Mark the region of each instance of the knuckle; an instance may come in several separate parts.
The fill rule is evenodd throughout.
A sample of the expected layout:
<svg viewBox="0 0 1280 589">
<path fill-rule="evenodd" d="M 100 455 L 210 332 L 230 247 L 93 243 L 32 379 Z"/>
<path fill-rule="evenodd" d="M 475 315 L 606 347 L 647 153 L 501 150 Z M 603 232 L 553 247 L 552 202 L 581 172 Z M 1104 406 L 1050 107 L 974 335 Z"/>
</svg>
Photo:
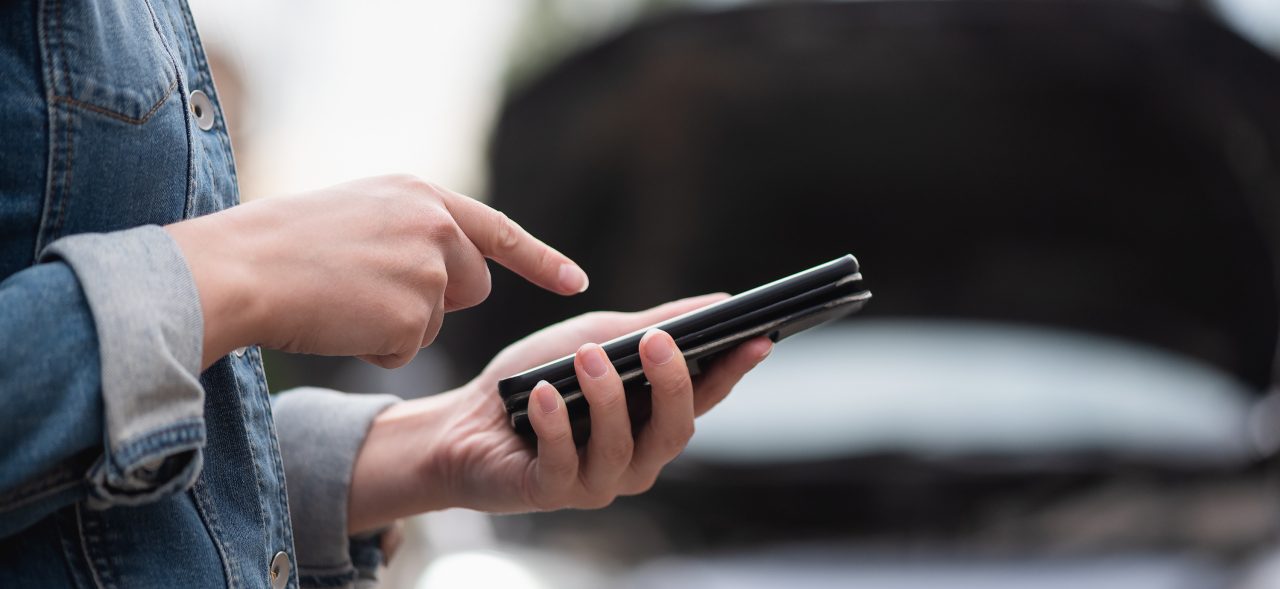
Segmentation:
<svg viewBox="0 0 1280 589">
<path fill-rule="evenodd" d="M 685 423 L 684 427 L 681 430 L 680 435 L 683 439 L 682 444 L 687 444 L 689 440 L 693 437 L 696 432 L 696 427 L 694 419 L 688 419 Z"/>
<path fill-rule="evenodd" d="M 443 264 L 424 264 L 419 269 L 419 279 L 422 285 L 433 291 L 442 291 L 448 283 L 448 273 Z"/>
<path fill-rule="evenodd" d="M 399 173 L 388 176 L 388 180 L 397 185 L 414 192 L 430 192 L 434 191 L 436 187 L 431 183 L 416 175 L 407 173 Z"/>
<path fill-rule="evenodd" d="M 692 378 L 687 370 L 676 370 L 660 377 L 662 384 L 660 387 L 654 387 L 661 390 L 661 394 L 666 397 L 673 398 L 683 397 L 692 390 Z"/>
<path fill-rule="evenodd" d="M 662 447 L 666 454 L 673 456 L 677 455 L 683 451 L 694 432 L 694 427 L 691 420 L 685 425 L 677 426 L 661 438 L 660 442 Z"/>
<path fill-rule="evenodd" d="M 409 332 L 413 335 L 418 335 L 429 320 L 431 316 L 431 311 L 429 307 L 417 305 L 409 305 L 402 308 L 398 311 L 397 322 L 400 330 Z"/>
<path fill-rule="evenodd" d="M 410 349 L 387 355 L 381 356 L 382 361 L 379 365 L 384 368 L 391 369 L 398 368 L 407 364 L 416 354 L 417 349 L 416 346 Z"/>
<path fill-rule="evenodd" d="M 673 435 L 663 438 L 661 442 L 662 451 L 668 459 L 672 459 L 680 454 L 683 450 L 685 446 L 685 441 L 678 436 Z"/>
<path fill-rule="evenodd" d="M 539 434 L 540 439 L 553 446 L 564 444 L 570 441 L 571 431 L 567 428 L 557 427 L 552 431 L 543 434 Z M 572 465 L 566 462 L 560 462 L 547 465 L 548 471 L 553 474 L 559 474 L 572 473 L 574 469 Z"/>
<path fill-rule="evenodd" d="M 444 289 L 448 283 L 449 277 L 446 267 L 443 264 L 427 266 L 426 273 L 427 284 L 440 291 Z M 439 297 L 439 292 L 435 294 Z"/>
<path fill-rule="evenodd" d="M 617 497 L 616 493 L 606 491 L 593 493 L 585 498 L 580 504 L 583 508 L 592 509 L 602 509 L 611 505 Z"/>
<path fill-rule="evenodd" d="M 556 495 L 548 492 L 535 492 L 530 494 L 527 500 L 528 504 L 534 509 L 538 511 L 550 511 L 560 508 L 563 503 Z"/>
<path fill-rule="evenodd" d="M 492 277 L 487 264 L 481 262 L 482 276 L 481 280 L 477 283 L 476 290 L 476 305 L 488 298 L 492 291 Z"/>
<path fill-rule="evenodd" d="M 423 347 L 422 342 L 424 335 L 423 326 L 419 326 L 416 330 L 407 330 L 398 349 L 396 350 L 395 354 L 404 356 L 408 356 L 406 363 Z"/>
<path fill-rule="evenodd" d="M 419 229 L 428 238 L 439 243 L 453 243 L 461 240 L 461 232 L 451 214 L 442 206 L 436 203 L 426 203 L 422 208 L 421 213 L 418 217 Z"/>
<path fill-rule="evenodd" d="M 403 349 L 402 340 L 405 339 L 404 334 L 406 330 L 401 328 L 399 331 L 388 331 L 377 345 L 375 349 L 370 352 L 373 355 L 381 358 L 395 354 Z"/>
<path fill-rule="evenodd" d="M 496 218 L 497 230 L 494 234 L 494 242 L 491 248 L 496 252 L 508 252 L 515 249 L 518 245 L 521 230 L 519 226 L 504 213 L 500 211 L 496 211 Z"/>
<path fill-rule="evenodd" d="M 427 329 L 421 336 L 418 341 L 414 343 L 415 347 L 420 348 L 425 348 L 433 344 L 435 340 L 438 336 L 442 326 L 442 322 L 434 322 L 429 324 Z"/>
<path fill-rule="evenodd" d="M 609 414 L 626 410 L 626 398 L 624 394 L 618 391 L 602 391 L 588 397 L 589 405 L 600 414 Z"/>
<path fill-rule="evenodd" d="M 606 461 L 617 464 L 627 464 L 631 459 L 634 452 L 634 445 L 628 435 L 627 439 L 621 439 L 602 448 L 602 454 Z"/>
<path fill-rule="evenodd" d="M 452 297 L 450 301 L 460 307 L 470 307 L 478 305 L 486 300 L 492 292 L 492 278 L 488 267 L 482 261 L 479 271 L 479 277 L 465 289 L 457 289 L 450 293 Z"/>
<path fill-rule="evenodd" d="M 630 488 L 629 493 L 633 495 L 647 492 L 653 488 L 657 480 L 657 474 L 651 474 L 643 477 L 634 485 Z"/>
<path fill-rule="evenodd" d="M 572 478 L 576 475 L 576 470 L 573 465 L 566 463 L 555 463 L 546 466 L 546 473 L 549 479 L 552 483 L 553 488 L 563 486 L 565 482 Z"/>
<path fill-rule="evenodd" d="M 558 260 L 551 249 L 545 247 L 541 247 L 537 256 L 538 267 L 543 269 L 549 273 L 557 271 L 559 265 Z"/>
<path fill-rule="evenodd" d="M 361 358 L 368 362 L 381 368 L 391 368 L 389 356 L 383 355 L 376 355 L 372 356 L 365 356 Z"/>
</svg>

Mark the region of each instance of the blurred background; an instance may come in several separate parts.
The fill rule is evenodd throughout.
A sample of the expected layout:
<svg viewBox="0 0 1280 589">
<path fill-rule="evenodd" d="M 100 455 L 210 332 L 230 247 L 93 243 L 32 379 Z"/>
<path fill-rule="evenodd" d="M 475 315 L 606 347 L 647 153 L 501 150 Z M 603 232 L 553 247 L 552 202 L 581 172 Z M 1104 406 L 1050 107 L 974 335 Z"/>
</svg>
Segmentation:
<svg viewBox="0 0 1280 589">
<path fill-rule="evenodd" d="M 592 290 L 569 300 L 540 292 L 499 269 L 489 303 L 448 317 L 439 342 L 402 370 L 384 371 L 352 360 L 269 354 L 266 368 L 274 391 L 305 384 L 416 397 L 461 384 L 504 345 L 543 325 L 593 309 L 638 309 L 694 293 L 740 290 L 850 252 L 858 256 L 876 298 L 860 316 L 786 341 L 719 409 L 702 419 L 691 446 L 648 495 L 621 499 L 605 510 L 497 517 L 457 510 L 415 518 L 383 584 L 391 588 L 929 587 L 1280 588 L 1280 391 L 1276 364 L 1280 306 L 1280 3 L 1275 0 L 878 0 L 838 2 L 628 0 L 310 1 L 192 0 L 231 129 L 245 201 L 296 192 L 382 172 L 411 172 L 488 201 L 584 265 Z"/>
</svg>

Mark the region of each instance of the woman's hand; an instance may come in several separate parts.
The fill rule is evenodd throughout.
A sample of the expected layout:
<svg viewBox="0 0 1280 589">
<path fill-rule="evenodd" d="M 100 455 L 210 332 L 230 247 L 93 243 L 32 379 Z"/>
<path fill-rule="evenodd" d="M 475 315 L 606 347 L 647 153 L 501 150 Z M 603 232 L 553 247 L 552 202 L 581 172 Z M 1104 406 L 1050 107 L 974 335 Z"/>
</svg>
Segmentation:
<svg viewBox="0 0 1280 589">
<path fill-rule="evenodd" d="M 682 451 L 693 432 L 695 418 L 723 399 L 740 378 L 767 355 L 773 345 L 765 338 L 752 339 L 727 353 L 697 377 L 690 379 L 684 360 L 668 334 L 653 329 L 641 341 L 641 357 L 647 379 L 652 383 L 652 416 L 639 432 L 632 432 L 621 381 L 599 346 L 587 342 L 602 342 L 719 300 L 726 295 L 712 295 L 674 302 L 639 313 L 590 313 L 544 329 L 507 348 L 496 357 L 478 378 L 456 391 L 394 405 L 376 418 L 355 465 L 349 505 L 349 525 L 352 533 L 373 529 L 405 515 L 450 507 L 463 507 L 492 512 L 516 512 L 567 508 L 597 508 L 609 504 L 616 496 L 638 494 L 650 488 L 662 468 Z M 496 387 L 497 380 L 576 351 L 577 376 L 591 408 L 592 435 L 585 448 L 575 449 L 564 402 L 550 384 L 540 384 L 531 395 L 530 416 L 538 438 L 536 451 L 512 431 Z"/>
<path fill-rule="evenodd" d="M 500 213 L 476 201 L 410 176 L 389 176 L 364 179 L 297 196 L 267 199 L 166 227 L 188 261 L 199 292 L 205 320 L 204 367 L 238 347 L 254 344 L 287 351 L 327 355 L 352 355 L 388 369 L 405 364 L 436 337 L 446 312 L 476 305 L 489 296 L 490 277 L 485 258 L 493 259 L 541 287 L 567 296 L 587 289 L 587 276 L 575 263 L 535 238 Z"/>
</svg>

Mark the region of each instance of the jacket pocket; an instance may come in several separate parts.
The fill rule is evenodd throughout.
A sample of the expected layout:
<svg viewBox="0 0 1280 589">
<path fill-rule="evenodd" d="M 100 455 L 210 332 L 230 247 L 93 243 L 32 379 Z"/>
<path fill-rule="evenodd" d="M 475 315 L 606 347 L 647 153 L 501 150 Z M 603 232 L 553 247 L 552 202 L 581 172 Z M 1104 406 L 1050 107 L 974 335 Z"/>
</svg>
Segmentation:
<svg viewBox="0 0 1280 589">
<path fill-rule="evenodd" d="M 41 39 L 44 53 L 47 85 L 52 101 L 67 104 L 132 124 L 144 124 L 174 92 L 178 85 L 177 65 L 161 33 L 149 0 L 44 0 L 41 4 Z"/>
</svg>

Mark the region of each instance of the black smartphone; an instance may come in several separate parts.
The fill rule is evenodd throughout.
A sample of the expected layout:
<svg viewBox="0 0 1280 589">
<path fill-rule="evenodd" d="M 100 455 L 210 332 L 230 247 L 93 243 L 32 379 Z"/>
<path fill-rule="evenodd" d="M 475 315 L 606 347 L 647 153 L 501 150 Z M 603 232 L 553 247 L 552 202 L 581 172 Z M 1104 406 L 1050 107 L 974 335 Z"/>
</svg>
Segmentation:
<svg viewBox="0 0 1280 589">
<path fill-rule="evenodd" d="M 648 418 L 650 410 L 649 386 L 644 377 L 639 356 L 639 341 L 649 329 L 658 328 L 670 334 L 681 350 L 692 374 L 700 373 L 703 365 L 720 353 L 752 338 L 766 336 L 776 342 L 801 331 L 842 317 L 860 309 L 872 295 L 863 284 L 857 260 L 850 254 L 747 291 L 719 302 L 606 342 L 602 346 L 623 381 L 633 426 L 639 426 Z M 528 418 L 527 407 L 532 388 L 541 380 L 549 381 L 565 399 L 576 443 L 584 444 L 590 435 L 589 408 L 578 384 L 572 354 L 499 381 L 498 390 L 516 432 L 531 441 L 535 436 Z"/>
</svg>

